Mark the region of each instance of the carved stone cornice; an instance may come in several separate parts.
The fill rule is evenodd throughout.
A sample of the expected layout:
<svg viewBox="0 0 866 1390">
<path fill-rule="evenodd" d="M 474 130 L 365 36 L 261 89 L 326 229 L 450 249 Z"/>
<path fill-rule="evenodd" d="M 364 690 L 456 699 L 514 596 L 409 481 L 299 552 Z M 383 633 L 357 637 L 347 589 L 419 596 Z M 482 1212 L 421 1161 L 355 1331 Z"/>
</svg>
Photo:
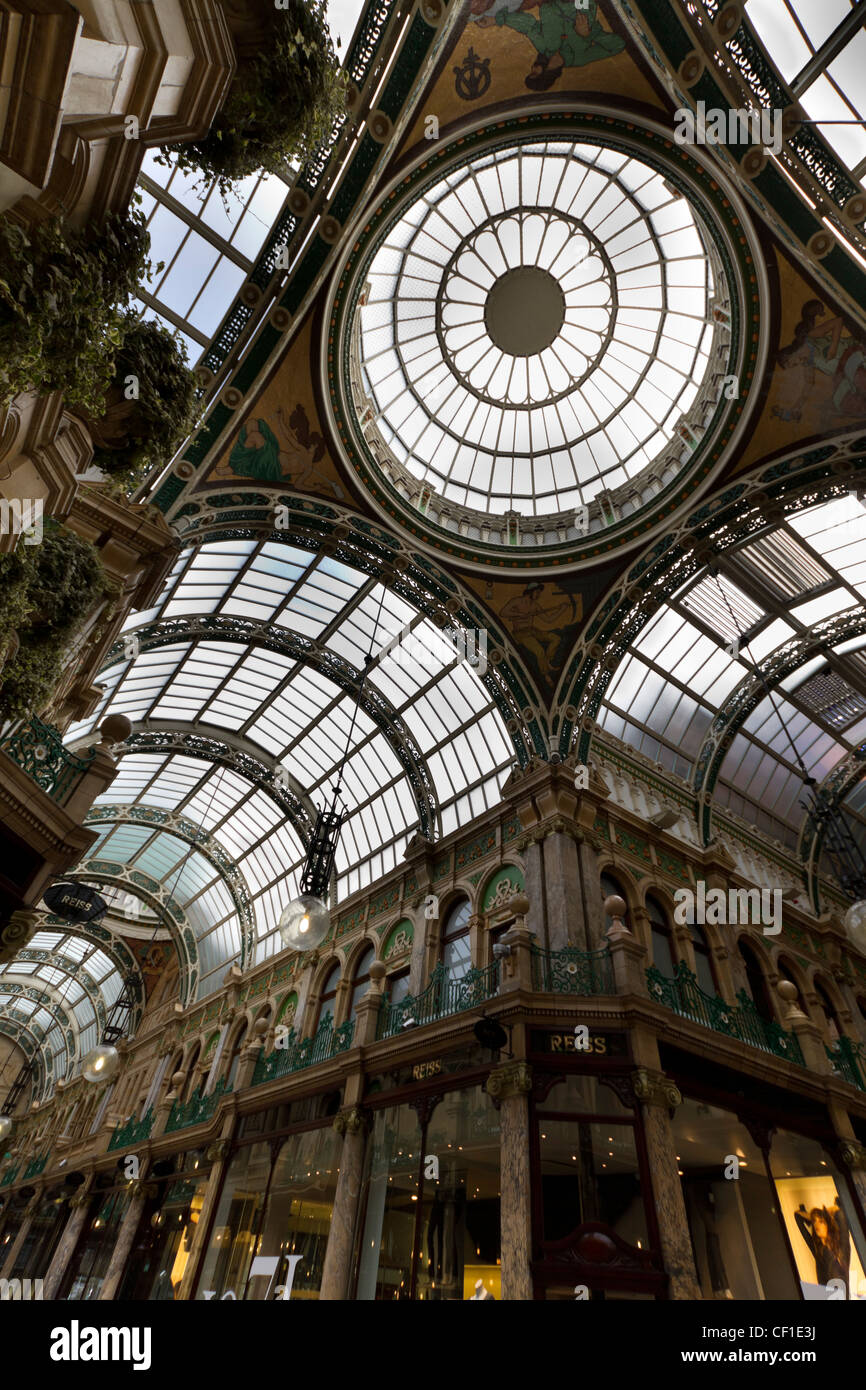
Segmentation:
<svg viewBox="0 0 866 1390">
<path fill-rule="evenodd" d="M 333 1129 L 342 1136 L 363 1134 L 368 1130 L 370 1123 L 369 1112 L 358 1106 L 354 1106 L 338 1113 L 333 1119 Z"/>
<path fill-rule="evenodd" d="M 505 1063 L 491 1072 L 487 1079 L 485 1089 L 496 1105 L 503 1101 L 517 1096 L 530 1094 L 532 1087 L 532 1067 L 528 1062 L 520 1060 Z"/>
<path fill-rule="evenodd" d="M 682 1103 L 682 1095 L 673 1081 L 662 1072 L 639 1067 L 632 1076 L 632 1083 L 635 1095 L 644 1105 L 670 1109 L 674 1109 Z"/>
<path fill-rule="evenodd" d="M 858 1141 L 849 1139 L 841 1140 L 838 1149 L 839 1156 L 843 1164 L 853 1171 L 866 1171 L 866 1146 Z"/>
</svg>

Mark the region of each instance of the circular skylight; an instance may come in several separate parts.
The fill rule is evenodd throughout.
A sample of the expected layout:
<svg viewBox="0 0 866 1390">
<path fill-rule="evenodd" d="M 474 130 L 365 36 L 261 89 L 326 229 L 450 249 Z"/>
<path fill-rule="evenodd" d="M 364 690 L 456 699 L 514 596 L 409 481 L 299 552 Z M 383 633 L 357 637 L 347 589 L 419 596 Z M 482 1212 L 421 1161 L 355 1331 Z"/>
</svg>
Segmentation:
<svg viewBox="0 0 866 1390">
<path fill-rule="evenodd" d="M 355 327 L 361 397 L 355 394 L 368 440 L 375 431 L 396 464 L 445 499 L 482 513 L 561 514 L 636 480 L 672 445 L 679 454 L 694 443 L 679 422 L 708 396 L 714 341 L 724 327 L 713 315 L 714 273 L 691 204 L 651 166 L 620 151 L 574 140 L 533 140 L 492 151 L 446 174 L 398 213 L 367 263 Z"/>
</svg>

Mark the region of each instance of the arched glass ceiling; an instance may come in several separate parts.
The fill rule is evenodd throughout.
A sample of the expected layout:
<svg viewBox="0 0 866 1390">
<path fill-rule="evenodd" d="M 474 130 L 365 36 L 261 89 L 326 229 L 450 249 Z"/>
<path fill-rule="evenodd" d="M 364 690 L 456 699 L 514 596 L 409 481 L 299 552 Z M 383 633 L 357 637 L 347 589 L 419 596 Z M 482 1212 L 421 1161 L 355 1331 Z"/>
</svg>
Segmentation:
<svg viewBox="0 0 866 1390">
<path fill-rule="evenodd" d="M 861 181 L 866 173 L 866 84 L 863 77 L 866 70 L 866 9 L 861 0 L 747 0 L 745 13 L 787 85 L 823 137 Z"/>
<path fill-rule="evenodd" d="M 390 704 L 396 726 L 403 727 L 425 765 L 444 834 L 499 802 L 501 781 L 514 756 L 503 723 L 483 683 L 436 627 L 404 600 L 368 576 L 325 555 L 314 556 L 285 543 L 232 540 L 210 543 L 180 556 L 154 609 L 133 617 L 143 645 L 137 657 L 119 661 L 102 675 L 106 693 L 92 717 L 68 731 L 70 741 L 90 733 L 111 710 L 158 730 L 221 734 L 269 765 L 277 764 L 315 805 L 329 800 L 353 718 L 354 697 L 322 671 L 332 657 L 361 672 L 371 641 L 377 654 L 367 677 L 370 691 Z M 304 848 L 277 801 L 234 770 L 197 757 L 191 745 L 189 755 L 176 749 L 124 757 L 116 780 L 98 803 L 134 802 L 179 810 L 209 831 L 235 861 L 254 897 L 260 961 L 280 948 L 275 926 L 284 903 L 295 894 Z M 418 802 L 403 763 L 382 728 L 361 709 L 355 722 L 342 789 L 348 807 L 336 863 L 340 900 L 394 868 L 419 821 Z M 316 643 L 309 659 L 264 649 L 251 641 L 250 621 L 263 625 L 260 631 Z M 202 912 L 215 939 L 223 940 L 222 966 L 237 953 L 223 931 L 229 910 L 210 900 Z M 223 622 L 223 641 L 183 626 L 205 615 Z M 381 650 L 407 626 L 415 639 L 389 655 Z M 147 649 L 152 625 L 173 624 L 163 631 L 170 645 Z M 143 846 L 124 826 L 120 843 L 139 854 Z M 107 856 L 112 840 L 106 836 L 99 852 Z M 214 963 L 209 988 L 219 984 Z"/>
<path fill-rule="evenodd" d="M 375 424 L 396 460 L 447 498 L 480 511 L 550 514 L 579 506 L 639 475 L 673 438 L 678 420 L 693 406 L 706 376 L 714 335 L 711 307 L 714 285 L 708 256 L 690 204 L 647 164 L 616 151 L 566 140 L 532 141 L 489 153 L 448 174 L 395 221 L 364 275 L 368 283 L 358 312 L 361 374 Z"/>
<path fill-rule="evenodd" d="M 714 718 L 755 666 L 784 644 L 818 626 L 813 647 L 823 637 L 824 649 L 774 687 L 772 701 L 764 693 L 732 741 L 713 792 L 716 801 L 793 848 L 802 819 L 803 782 L 792 747 L 780 722 L 780 715 L 809 774 L 820 781 L 866 737 L 866 531 L 866 512 L 855 494 L 807 510 L 759 538 L 724 554 L 718 580 L 704 571 L 667 602 L 644 628 L 615 672 L 599 717 L 600 726 L 682 776 L 690 779 Z M 843 625 L 832 620 L 847 613 L 851 618 L 849 630 L 856 633 L 856 619 L 863 614 L 863 633 L 839 640 Z M 861 790 L 845 804 L 866 830 Z M 732 638 L 740 637 L 739 657 L 733 656 Z"/>
<path fill-rule="evenodd" d="M 199 360 L 249 274 L 266 238 L 283 210 L 290 184 L 280 176 L 257 173 L 242 181 L 236 191 L 223 200 L 215 183 L 195 187 L 197 178 L 156 163 L 155 152 L 145 154 L 138 186 L 151 240 L 151 259 L 154 265 L 164 261 L 163 269 L 144 285 L 137 306 L 146 318 L 156 318 L 181 334 L 192 366 Z M 365 4 L 365 0 L 328 0 L 328 21 L 334 43 L 345 53 Z"/>
</svg>

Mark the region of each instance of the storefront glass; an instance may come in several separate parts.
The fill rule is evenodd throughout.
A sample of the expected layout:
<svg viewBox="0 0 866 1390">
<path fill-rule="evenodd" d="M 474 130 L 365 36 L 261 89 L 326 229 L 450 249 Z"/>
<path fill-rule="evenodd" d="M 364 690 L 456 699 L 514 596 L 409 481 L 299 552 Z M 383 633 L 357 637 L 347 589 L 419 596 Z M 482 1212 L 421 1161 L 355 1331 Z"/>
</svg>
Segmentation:
<svg viewBox="0 0 866 1390">
<path fill-rule="evenodd" d="M 40 1204 L 34 1216 L 13 1268 L 9 1277 L 40 1279 L 45 1277 L 69 1216 L 69 1209 L 66 1200 L 45 1198 Z"/>
<path fill-rule="evenodd" d="M 226 1173 L 197 1287 L 197 1298 L 242 1298 L 253 1254 L 271 1166 L 271 1148 L 270 1143 L 260 1142 L 242 1148 L 233 1156 Z"/>
<path fill-rule="evenodd" d="M 807 1300 L 866 1299 L 866 1248 L 861 1227 L 846 1182 L 818 1141 L 780 1130 L 773 1137 L 770 1153 L 770 1166 L 782 1216 L 796 1263 L 803 1298 Z"/>
<path fill-rule="evenodd" d="M 116 1242 L 119 1229 L 130 1200 L 129 1187 L 96 1195 L 91 1203 L 84 1230 L 65 1272 L 58 1293 L 60 1300 L 98 1300 Z"/>
<path fill-rule="evenodd" d="M 201 1212 L 208 1180 L 208 1173 L 203 1170 L 183 1176 L 175 1176 L 160 1183 L 157 1196 L 146 1205 L 117 1296 L 118 1301 L 168 1301 L 176 1298 L 185 1271 Z"/>
<path fill-rule="evenodd" d="M 376 1112 L 368 1149 L 368 1163 L 363 1195 L 364 1215 L 358 1254 L 357 1300 L 463 1300 L 477 1297 L 482 1288 L 492 1298 L 500 1297 L 500 1154 L 499 1115 L 482 1086 L 449 1092 L 437 1100 L 424 1126 L 410 1105 L 397 1105 Z"/>
<path fill-rule="evenodd" d="M 288 1137 L 277 1155 L 268 1193 L 267 1202 L 245 1296 L 257 1300 L 285 1298 L 287 1288 L 292 1299 L 316 1299 L 319 1295 L 339 1169 L 338 1161 L 342 1140 L 332 1126 Z"/>
</svg>

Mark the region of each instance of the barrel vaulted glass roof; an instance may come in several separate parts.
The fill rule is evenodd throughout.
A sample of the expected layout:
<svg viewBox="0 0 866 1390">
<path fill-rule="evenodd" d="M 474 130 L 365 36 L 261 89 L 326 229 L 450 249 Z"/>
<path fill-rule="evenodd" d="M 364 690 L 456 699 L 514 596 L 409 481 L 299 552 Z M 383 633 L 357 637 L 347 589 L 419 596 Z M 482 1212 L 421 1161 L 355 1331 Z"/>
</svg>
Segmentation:
<svg viewBox="0 0 866 1390">
<path fill-rule="evenodd" d="M 103 674 L 105 694 L 94 714 L 68 732 L 69 741 L 91 733 L 108 711 L 125 713 L 137 727 L 213 737 L 251 754 L 271 774 L 276 767 L 311 810 L 329 800 L 352 725 L 356 685 L 371 646 L 375 654 L 366 687 L 385 716 L 377 722 L 361 708 L 352 731 L 342 790 L 348 810 L 336 863 L 339 900 L 395 867 L 419 821 L 418 795 L 407 774 L 405 749 L 429 790 L 437 830 L 447 833 L 499 801 L 501 780 L 512 760 L 511 744 L 484 684 L 444 634 L 403 599 L 360 571 L 325 555 L 314 556 L 283 542 L 231 540 L 214 542 L 181 554 L 154 609 L 134 616 L 127 631 L 141 634 L 139 655 L 119 660 Z M 177 811 L 210 833 L 235 862 L 254 899 L 260 961 L 281 948 L 275 926 L 285 902 L 295 895 L 304 849 L 299 831 L 266 786 L 254 785 L 244 773 L 177 745 L 127 754 L 102 804 L 132 803 Z M 182 872 L 177 897 L 191 916 L 209 977 L 201 992 L 218 987 L 220 969 L 239 952 L 233 902 L 210 865 L 192 857 Z M 113 860 L 123 856 L 169 887 L 186 848 L 166 833 L 125 825 L 106 832 L 94 854 Z M 282 647 L 279 652 L 256 644 L 250 623 Z M 159 625 L 167 645 L 151 647 L 153 625 Z M 381 650 L 402 631 L 407 634 L 390 653 Z M 207 618 L 210 629 L 189 628 Z"/>
<path fill-rule="evenodd" d="M 805 660 L 789 675 L 768 682 L 773 698 L 763 693 L 726 753 L 714 792 L 715 800 L 784 843 L 794 845 L 802 818 L 803 779 L 785 725 L 806 771 L 820 783 L 866 736 L 866 621 L 862 621 L 866 581 L 866 509 L 854 493 L 791 517 L 785 524 L 724 554 L 715 577 L 703 570 L 658 611 L 633 642 L 609 686 L 600 719 L 602 727 L 684 777 L 691 778 L 715 716 L 758 665 L 785 644 L 812 631 Z M 862 793 L 854 793 L 845 803 L 860 831 L 866 831 Z M 739 637 L 737 658 L 731 639 Z"/>
</svg>

